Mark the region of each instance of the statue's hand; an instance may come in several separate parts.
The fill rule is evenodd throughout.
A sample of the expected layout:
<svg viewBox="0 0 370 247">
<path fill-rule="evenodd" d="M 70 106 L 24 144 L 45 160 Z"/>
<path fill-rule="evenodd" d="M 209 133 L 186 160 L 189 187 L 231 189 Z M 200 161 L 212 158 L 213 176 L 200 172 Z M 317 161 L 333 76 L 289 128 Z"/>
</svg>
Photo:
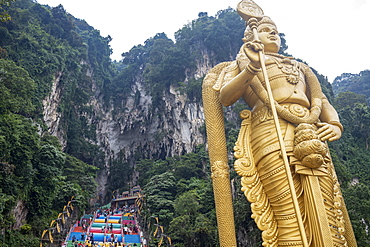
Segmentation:
<svg viewBox="0 0 370 247">
<path fill-rule="evenodd" d="M 340 128 L 338 126 L 326 123 L 318 123 L 316 124 L 319 128 L 317 132 L 319 137 L 321 141 L 325 141 L 327 140 L 331 142 L 332 141 L 338 140 L 341 136 L 342 133 Z"/>
<path fill-rule="evenodd" d="M 264 47 L 262 43 L 260 41 L 254 40 L 255 41 L 245 43 L 243 49 L 245 53 L 250 60 L 251 61 L 251 65 L 256 68 L 261 68 L 260 60 L 259 55 L 259 51 L 263 51 Z"/>
</svg>

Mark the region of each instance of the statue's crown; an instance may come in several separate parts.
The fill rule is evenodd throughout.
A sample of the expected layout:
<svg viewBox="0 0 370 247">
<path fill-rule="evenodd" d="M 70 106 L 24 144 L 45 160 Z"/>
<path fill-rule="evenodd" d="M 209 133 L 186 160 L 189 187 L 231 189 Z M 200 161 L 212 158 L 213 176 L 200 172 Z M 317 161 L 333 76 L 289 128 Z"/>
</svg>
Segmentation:
<svg viewBox="0 0 370 247">
<path fill-rule="evenodd" d="M 276 28 L 276 25 L 272 20 L 270 17 L 264 15 L 264 13 L 262 9 L 252 0 L 242 0 L 237 6 L 237 11 L 240 16 L 245 20 L 247 24 L 251 18 L 253 18 L 257 19 L 257 26 L 262 25 L 260 24 L 268 23 L 274 25 Z"/>
<path fill-rule="evenodd" d="M 253 33 L 251 28 L 247 24 L 246 30 L 245 28 L 244 36 L 243 41 L 245 42 L 254 40 L 253 39 Z M 272 20 L 271 18 L 267 16 L 263 16 L 257 23 L 257 27 L 262 24 L 271 24 L 275 26 L 276 28 L 276 25 Z"/>
<path fill-rule="evenodd" d="M 273 22 L 271 18 L 267 16 L 263 16 L 261 20 L 258 21 L 257 26 L 258 26 L 265 23 L 271 24 L 275 26 L 276 28 L 276 24 Z"/>
</svg>

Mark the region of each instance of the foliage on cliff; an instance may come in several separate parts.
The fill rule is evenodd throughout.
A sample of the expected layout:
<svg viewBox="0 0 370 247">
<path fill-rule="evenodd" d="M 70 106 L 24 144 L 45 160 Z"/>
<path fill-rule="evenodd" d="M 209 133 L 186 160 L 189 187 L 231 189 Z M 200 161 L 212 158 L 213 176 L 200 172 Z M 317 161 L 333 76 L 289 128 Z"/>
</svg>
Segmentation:
<svg viewBox="0 0 370 247">
<path fill-rule="evenodd" d="M 159 223 L 165 228 L 165 234 L 169 235 L 177 246 L 217 246 L 217 233 L 212 185 L 210 178 L 207 153 L 205 152 L 204 147 L 198 147 L 196 152 L 177 157 L 168 158 L 164 160 L 141 160 L 137 165 L 137 170 L 140 174 L 139 181 L 144 187 L 146 206 L 142 212 L 142 217 L 149 221 L 153 220 L 151 216 L 158 217 Z"/>
<path fill-rule="evenodd" d="M 336 77 L 333 83 L 333 90 L 336 95 L 337 95 L 342 92 L 354 92 L 354 93 L 366 95 L 368 103 L 370 103 L 370 70 L 365 70 L 363 71 L 362 71 L 358 74 L 344 73 L 340 76 Z"/>
<path fill-rule="evenodd" d="M 145 41 L 144 45 L 139 45 L 134 47 L 128 52 L 123 53 L 123 68 L 119 75 L 115 78 L 112 88 L 114 90 L 113 95 L 116 100 L 124 98 L 128 94 L 131 87 L 137 80 L 141 80 L 151 88 L 150 93 L 153 98 L 153 105 L 159 108 L 163 102 L 163 92 L 169 89 L 169 85 L 179 86 L 183 86 L 185 93 L 191 94 L 193 99 L 200 100 L 200 90 L 201 80 L 197 81 L 193 79 L 197 64 L 203 61 L 205 56 L 209 57 L 210 66 L 214 65 L 222 61 L 233 59 L 240 47 L 244 29 L 243 23 L 238 16 L 231 8 L 218 13 L 216 17 L 210 17 L 205 13 L 201 13 L 198 18 L 175 33 L 176 43 L 167 38 L 166 34 L 160 33 Z M 188 88 L 188 84 L 193 85 Z"/>
<path fill-rule="evenodd" d="M 51 8 L 26 0 L 19 0 L 8 6 L 3 6 L 4 10 L 11 16 L 10 20 L 0 23 L 0 107 L 0 229 L 3 234 L 2 241 L 7 246 L 34 246 L 38 245 L 42 230 L 47 229 L 50 221 L 54 219 L 71 196 L 76 196 L 76 202 L 82 209 L 87 207 L 88 199 L 93 198 L 96 186 L 95 180 L 97 168 L 84 162 L 95 164 L 100 157 L 96 147 L 85 139 L 94 139 L 95 129 L 87 123 L 83 116 L 91 110 L 85 104 L 92 93 L 92 80 L 104 89 L 104 82 L 115 72 L 110 62 L 110 49 L 108 45 L 110 39 L 101 37 L 99 33 L 83 21 L 75 19 L 66 13 L 62 6 Z M 67 148 L 63 149 L 57 138 L 49 135 L 42 121 L 42 101 L 50 92 L 53 81 L 57 75 L 61 75 L 59 86 L 63 90 L 59 112 L 64 116 L 62 125 L 66 134 Z M 13 210 L 17 204 L 23 204 L 27 210 L 27 218 L 15 219 Z M 88 69 L 96 72 L 93 78 L 86 76 Z M 32 228 L 25 231 L 21 226 L 27 223 Z M 104 65 L 104 71 L 99 67 Z"/>
<path fill-rule="evenodd" d="M 10 15 L 5 11 L 4 12 L 3 6 L 6 5 L 4 6 L 9 6 L 11 2 L 13 2 L 16 0 L 0 0 L 0 21 L 6 21 L 11 19 Z"/>
<path fill-rule="evenodd" d="M 26 116 L 33 110 L 34 106 L 26 103 L 24 107 L 19 107 L 20 102 L 28 102 L 27 98 L 21 99 L 22 95 L 11 90 L 16 86 L 22 86 L 26 96 L 32 98 L 33 94 L 32 87 L 34 83 L 23 69 L 14 64 L 14 62 L 0 59 L 2 69 L 7 62 L 15 71 L 22 72 L 17 75 L 24 75 L 23 80 L 15 80 L 11 70 L 4 70 L 0 72 L 0 83 L 13 97 L 2 99 L 1 105 L 10 106 L 0 114 L 0 197 L 0 227 L 3 231 L 4 241 L 12 246 L 35 246 L 39 241 L 32 236 L 40 236 L 40 231 L 48 227 L 48 223 L 55 218 L 58 212 L 66 201 L 73 195 L 78 195 L 77 200 L 82 207 L 86 206 L 87 199 L 93 197 L 95 173 L 96 168 L 80 161 L 62 151 L 58 139 L 47 134 L 40 136 L 38 125 Z M 24 203 L 29 213 L 25 221 L 32 226 L 29 237 L 25 238 L 18 234 L 20 225 L 14 219 L 12 210 L 19 202 Z M 85 175 L 82 180 L 79 175 L 82 171 Z M 6 79 L 12 77 L 12 82 Z"/>
</svg>

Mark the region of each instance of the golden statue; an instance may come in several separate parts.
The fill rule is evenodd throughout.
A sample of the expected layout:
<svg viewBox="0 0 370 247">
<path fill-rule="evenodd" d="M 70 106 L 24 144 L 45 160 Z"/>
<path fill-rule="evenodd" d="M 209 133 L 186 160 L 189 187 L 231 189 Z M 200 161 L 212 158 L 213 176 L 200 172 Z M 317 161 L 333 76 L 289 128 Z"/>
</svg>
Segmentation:
<svg viewBox="0 0 370 247">
<path fill-rule="evenodd" d="M 243 44 L 235 61 L 222 63 L 213 68 L 207 75 L 203 84 L 203 100 L 205 112 L 208 142 L 219 232 L 221 246 L 236 246 L 233 219 L 231 203 L 231 196 L 222 106 L 229 106 L 242 98 L 252 110 L 244 110 L 239 114 L 243 119 L 238 139 L 235 145 L 235 169 L 241 177 L 242 189 L 251 205 L 254 220 L 262 232 L 263 246 L 295 246 L 312 247 L 357 246 L 356 242 L 326 141 L 334 141 L 340 138 L 343 128 L 335 110 L 322 92 L 318 79 L 308 66 L 291 58 L 278 54 L 280 46 L 280 39 L 275 23 L 268 17 L 264 15 L 262 9 L 251 0 L 244 0 L 238 4 L 238 13 L 247 23 Z"/>
</svg>

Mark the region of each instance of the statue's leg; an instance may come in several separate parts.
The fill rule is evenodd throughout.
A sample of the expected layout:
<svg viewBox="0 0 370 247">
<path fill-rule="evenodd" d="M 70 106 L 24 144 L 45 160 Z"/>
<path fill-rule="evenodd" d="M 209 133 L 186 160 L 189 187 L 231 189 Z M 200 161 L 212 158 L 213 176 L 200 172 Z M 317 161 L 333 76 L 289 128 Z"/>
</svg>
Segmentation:
<svg viewBox="0 0 370 247">
<path fill-rule="evenodd" d="M 290 244 L 289 246 L 302 246 L 301 238 L 295 213 L 289 186 L 287 182 L 283 161 L 279 156 L 279 152 L 274 152 L 264 157 L 259 164 L 258 170 L 261 176 L 261 180 L 268 198 L 278 225 L 279 239 L 278 241 L 279 245 Z M 297 192 L 301 191 L 301 185 L 299 182 L 299 175 L 292 175 Z M 298 200 L 301 205 L 303 200 Z M 298 195 L 302 193 L 297 193 Z"/>
<path fill-rule="evenodd" d="M 251 135 L 253 152 L 259 175 L 265 191 L 268 198 L 278 225 L 278 246 L 303 246 L 294 208 L 284 165 L 283 160 L 280 155 L 280 149 L 272 121 L 266 121 L 255 126 Z M 293 173 L 293 179 L 297 195 L 299 200 L 300 208 L 303 208 L 302 189 L 299 175 Z M 287 132 L 288 123 L 281 121 L 282 134 L 286 137 L 285 142 L 289 145 L 291 145 L 292 136 L 287 136 L 286 134 L 290 135 L 294 133 Z"/>
</svg>

